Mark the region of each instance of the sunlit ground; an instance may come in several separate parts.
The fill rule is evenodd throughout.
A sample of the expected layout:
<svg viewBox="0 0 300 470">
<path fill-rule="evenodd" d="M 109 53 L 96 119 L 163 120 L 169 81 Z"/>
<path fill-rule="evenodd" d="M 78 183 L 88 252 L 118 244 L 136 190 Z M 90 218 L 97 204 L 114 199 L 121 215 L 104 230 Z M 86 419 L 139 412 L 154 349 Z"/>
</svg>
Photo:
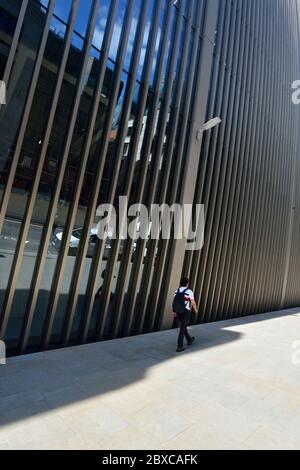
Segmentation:
<svg viewBox="0 0 300 470">
<path fill-rule="evenodd" d="M 192 331 L 197 338 L 196 344 L 181 355 L 176 354 L 176 331 L 172 331 L 9 359 L 6 366 L 0 366 L 0 449 L 231 449 L 276 449 L 281 448 L 292 449 L 300 447 L 300 313 L 291 310 L 283 312 L 194 327 Z"/>
</svg>

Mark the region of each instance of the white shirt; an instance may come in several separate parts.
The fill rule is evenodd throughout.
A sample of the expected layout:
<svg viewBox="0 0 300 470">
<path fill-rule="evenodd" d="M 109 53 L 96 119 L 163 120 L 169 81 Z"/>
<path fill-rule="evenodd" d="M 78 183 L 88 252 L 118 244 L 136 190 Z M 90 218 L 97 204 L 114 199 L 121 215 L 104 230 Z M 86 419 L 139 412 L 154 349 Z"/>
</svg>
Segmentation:
<svg viewBox="0 0 300 470">
<path fill-rule="evenodd" d="M 191 311 L 191 301 L 194 300 L 194 295 L 193 291 L 189 289 L 187 291 L 185 287 L 180 287 L 179 291 L 180 293 L 186 291 L 185 294 L 185 305 L 187 310 Z M 178 290 L 176 290 L 175 295 L 177 294 Z"/>
</svg>

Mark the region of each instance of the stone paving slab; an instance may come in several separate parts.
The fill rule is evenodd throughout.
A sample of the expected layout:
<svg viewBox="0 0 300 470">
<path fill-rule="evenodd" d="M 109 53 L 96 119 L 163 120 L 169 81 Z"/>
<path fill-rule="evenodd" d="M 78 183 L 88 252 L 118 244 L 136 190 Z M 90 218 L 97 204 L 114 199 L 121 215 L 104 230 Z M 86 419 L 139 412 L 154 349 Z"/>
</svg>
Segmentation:
<svg viewBox="0 0 300 470">
<path fill-rule="evenodd" d="M 175 353 L 177 331 L 168 331 L 7 359 L 7 366 L 0 366 L 0 449 L 185 449 L 300 449 L 300 366 L 295 359 L 300 358 L 295 349 L 300 339 L 300 308 L 268 314 L 191 327 L 196 343 L 181 355 Z"/>
</svg>

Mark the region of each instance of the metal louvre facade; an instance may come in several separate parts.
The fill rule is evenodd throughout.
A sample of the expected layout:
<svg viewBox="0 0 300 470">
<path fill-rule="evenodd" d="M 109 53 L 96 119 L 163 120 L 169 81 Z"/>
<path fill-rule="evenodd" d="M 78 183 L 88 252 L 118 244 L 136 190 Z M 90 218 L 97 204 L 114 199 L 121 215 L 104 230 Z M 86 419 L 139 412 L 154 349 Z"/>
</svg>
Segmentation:
<svg viewBox="0 0 300 470">
<path fill-rule="evenodd" d="M 299 15 L 297 2 L 289 1 L 257 1 L 221 2 L 213 76 L 208 107 L 208 115 L 220 115 L 226 121 L 224 125 L 210 134 L 206 134 L 201 153 L 195 202 L 205 203 L 207 218 L 204 250 L 186 256 L 184 271 L 190 273 L 194 288 L 200 298 L 199 323 L 276 310 L 299 305 L 299 209 L 299 108 L 291 103 L 291 85 L 299 73 Z"/>
<path fill-rule="evenodd" d="M 297 0 L 111 0 L 0 0 L 0 78 L 6 85 L 6 103 L 0 107 L 0 339 L 5 341 L 10 354 L 19 354 L 158 330 L 172 326 L 170 311 L 172 296 L 182 274 L 189 275 L 199 303 L 199 323 L 300 305 L 300 253 L 298 237 L 300 226 L 299 106 L 292 104 L 292 82 L 300 78 L 299 13 Z M 98 205 L 104 203 L 117 204 L 119 196 L 126 196 L 131 204 L 204 203 L 206 213 L 205 244 L 201 251 L 187 252 L 184 241 L 112 239 L 101 241 L 95 235 Z M 216 116 L 221 116 L 222 125 L 195 138 L 203 123 Z"/>
</svg>

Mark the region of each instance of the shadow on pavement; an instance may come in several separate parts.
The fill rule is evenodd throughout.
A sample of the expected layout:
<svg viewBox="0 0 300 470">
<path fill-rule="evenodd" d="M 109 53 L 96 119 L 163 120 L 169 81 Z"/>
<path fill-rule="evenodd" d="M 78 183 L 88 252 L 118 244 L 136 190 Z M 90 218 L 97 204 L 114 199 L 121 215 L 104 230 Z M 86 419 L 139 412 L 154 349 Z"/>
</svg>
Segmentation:
<svg viewBox="0 0 300 470">
<path fill-rule="evenodd" d="M 8 359 L 6 366 L 0 366 L 0 426 L 54 410 L 116 391 L 142 380 L 154 368 L 165 362 L 169 362 L 170 367 L 167 372 L 184 364 L 177 359 L 183 355 L 175 353 L 178 330 L 173 330 L 115 340 L 89 344 L 22 356 Z M 215 347 L 236 342 L 243 336 L 240 332 L 229 330 L 233 326 L 268 320 L 299 312 L 295 309 L 291 310 L 234 319 L 216 323 L 195 326 L 191 326 L 191 332 L 196 338 L 196 343 L 182 354 L 187 358 L 191 358 L 189 374 L 197 373 L 201 375 L 201 353 L 193 360 L 193 355 Z M 180 372 L 184 375 L 186 367 L 186 361 Z"/>
</svg>

